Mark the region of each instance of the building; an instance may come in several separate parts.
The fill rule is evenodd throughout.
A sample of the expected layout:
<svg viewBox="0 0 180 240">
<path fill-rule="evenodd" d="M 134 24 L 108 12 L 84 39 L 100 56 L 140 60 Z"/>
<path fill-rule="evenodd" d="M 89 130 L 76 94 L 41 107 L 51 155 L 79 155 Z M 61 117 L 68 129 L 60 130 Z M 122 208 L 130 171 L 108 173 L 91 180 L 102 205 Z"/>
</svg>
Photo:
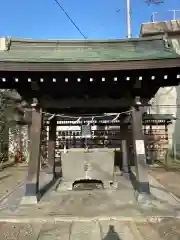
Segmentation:
<svg viewBox="0 0 180 240">
<path fill-rule="evenodd" d="M 146 157 L 144 139 L 144 135 L 142 131 L 142 121 L 152 120 L 153 116 L 148 116 L 147 112 L 148 104 L 160 87 L 175 86 L 179 85 L 180 71 L 180 57 L 172 43 L 172 39 L 166 36 L 159 36 L 141 37 L 137 39 L 106 41 L 58 41 L 2 38 L 0 46 L 0 75 L 2 88 L 15 89 L 31 107 L 30 115 L 31 119 L 30 128 L 30 157 L 28 169 L 28 175 L 26 187 L 25 200 L 33 199 L 36 203 L 39 184 L 39 169 L 41 137 L 43 127 L 48 123 L 49 129 L 48 152 L 48 172 L 55 178 L 55 154 L 57 121 L 68 121 L 71 117 L 71 124 L 78 123 L 81 127 L 81 139 L 83 143 L 79 151 L 73 150 L 61 155 L 63 164 L 68 163 L 63 169 L 63 177 L 66 178 L 66 183 L 72 185 L 72 179 L 67 178 L 73 174 L 75 181 L 87 176 L 87 170 L 103 179 L 104 183 L 108 185 L 113 181 L 114 153 L 113 149 L 107 148 L 106 152 L 100 150 L 96 151 L 91 151 L 92 157 L 88 157 L 88 164 L 84 160 L 87 155 L 84 149 L 90 136 L 89 127 L 95 120 L 98 125 L 120 125 L 119 145 L 122 141 L 123 162 L 122 167 L 125 176 L 130 175 L 130 163 L 127 159 L 132 159 L 135 165 L 139 193 L 149 193 L 149 184 L 146 169 Z M 103 166 L 101 161 L 98 161 L 98 166 L 102 166 L 100 170 L 95 169 L 96 162 L 89 164 L 94 155 L 96 159 L 105 159 Z M 107 172 L 106 177 L 102 172 Z M 43 119 L 46 114 L 47 120 Z M 127 150 L 131 144 L 131 149 Z M 79 162 L 73 160 L 80 159 Z"/>
</svg>

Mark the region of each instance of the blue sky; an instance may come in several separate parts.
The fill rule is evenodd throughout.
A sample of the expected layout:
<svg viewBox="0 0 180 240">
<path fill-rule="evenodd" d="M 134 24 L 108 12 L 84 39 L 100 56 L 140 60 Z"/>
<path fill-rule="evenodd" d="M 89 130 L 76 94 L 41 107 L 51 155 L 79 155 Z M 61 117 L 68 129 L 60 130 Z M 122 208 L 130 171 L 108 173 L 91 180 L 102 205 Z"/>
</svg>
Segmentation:
<svg viewBox="0 0 180 240">
<path fill-rule="evenodd" d="M 82 39 L 82 37 L 61 10 L 57 6 L 53 0 L 32 0 L 28 1 L 24 0 L 16 0 L 18 1 L 10 0 L 1 0 L 1 19 L 0 36 L 7 36 L 27 38 L 46 39 Z M 59 0 L 62 5 L 80 28 L 85 35 L 90 39 L 112 39 L 125 38 L 127 34 L 126 27 L 126 0 L 93 0 L 89 1 L 85 0 Z M 171 14 L 167 12 L 167 10 L 176 9 L 180 9 L 180 0 L 165 0 L 164 4 L 156 6 L 149 6 L 143 2 L 145 0 L 131 0 L 132 14 L 132 27 L 133 37 L 137 37 L 139 33 L 141 23 L 150 21 L 152 12 L 159 12 L 156 18 L 158 20 L 164 20 L 169 19 Z M 178 13 L 180 19 L 180 12 L 179 14 Z"/>
</svg>

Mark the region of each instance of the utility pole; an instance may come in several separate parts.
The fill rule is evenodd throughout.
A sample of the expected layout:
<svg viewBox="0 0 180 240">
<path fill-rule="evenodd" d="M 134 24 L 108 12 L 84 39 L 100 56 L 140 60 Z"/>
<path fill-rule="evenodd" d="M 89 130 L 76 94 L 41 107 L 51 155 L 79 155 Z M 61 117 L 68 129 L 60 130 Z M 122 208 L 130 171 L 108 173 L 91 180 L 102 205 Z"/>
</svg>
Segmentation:
<svg viewBox="0 0 180 240">
<path fill-rule="evenodd" d="M 157 13 L 158 12 L 153 12 L 152 15 L 151 19 L 153 23 L 154 21 L 155 23 L 155 16 Z"/>
<path fill-rule="evenodd" d="M 130 0 L 126 0 L 127 5 L 126 9 L 127 7 L 127 33 L 128 33 L 127 37 L 130 38 L 132 37 L 131 26 L 131 11 Z"/>
<path fill-rule="evenodd" d="M 174 9 L 175 10 L 170 10 L 168 11 L 173 13 L 173 21 L 177 20 L 176 19 L 176 13 L 180 11 L 178 8 L 178 10 Z"/>
</svg>

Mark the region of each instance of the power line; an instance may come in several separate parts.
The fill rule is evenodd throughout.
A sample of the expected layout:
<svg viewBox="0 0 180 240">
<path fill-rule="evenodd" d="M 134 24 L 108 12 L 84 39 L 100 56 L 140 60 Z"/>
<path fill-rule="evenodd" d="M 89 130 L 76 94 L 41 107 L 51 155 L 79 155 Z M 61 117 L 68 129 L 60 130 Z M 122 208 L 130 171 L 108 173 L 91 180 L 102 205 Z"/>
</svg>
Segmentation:
<svg viewBox="0 0 180 240">
<path fill-rule="evenodd" d="M 58 0 L 54 0 L 55 2 L 58 6 L 58 7 L 62 8 L 61 9 L 67 17 L 78 31 L 83 37 L 86 41 L 87 38 L 76 24 L 65 10 L 59 2 Z"/>
</svg>

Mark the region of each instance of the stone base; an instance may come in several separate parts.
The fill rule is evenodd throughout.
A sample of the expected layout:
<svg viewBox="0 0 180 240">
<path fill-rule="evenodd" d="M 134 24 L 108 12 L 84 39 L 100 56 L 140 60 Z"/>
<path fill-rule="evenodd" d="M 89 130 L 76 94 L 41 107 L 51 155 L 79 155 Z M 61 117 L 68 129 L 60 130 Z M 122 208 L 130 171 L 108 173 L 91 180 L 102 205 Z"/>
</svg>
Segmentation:
<svg viewBox="0 0 180 240">
<path fill-rule="evenodd" d="M 128 180 L 130 180 L 130 173 L 128 172 L 122 172 L 122 176 L 123 176 Z"/>
<path fill-rule="evenodd" d="M 59 185 L 56 190 L 57 192 L 62 191 L 69 191 L 73 190 L 73 183 L 75 182 L 67 182 L 61 181 L 59 184 Z"/>
<path fill-rule="evenodd" d="M 106 189 L 117 189 L 118 187 L 118 183 L 115 181 L 102 181 L 103 185 L 103 188 Z"/>
<path fill-rule="evenodd" d="M 118 189 L 118 182 L 114 181 L 110 183 L 110 188 L 115 190 Z"/>
<path fill-rule="evenodd" d="M 36 196 L 23 196 L 20 203 L 22 205 L 33 205 L 38 203 L 40 199 L 40 196 L 38 195 Z"/>
<path fill-rule="evenodd" d="M 69 191 L 73 190 L 73 183 L 75 182 L 68 181 L 70 182 L 62 181 L 59 184 L 59 185 L 56 190 L 57 192 L 62 191 Z M 106 189 L 117 189 L 118 187 L 118 183 L 115 181 L 102 181 L 103 185 L 103 188 Z"/>
<path fill-rule="evenodd" d="M 52 179 L 55 179 L 56 177 L 56 173 L 54 169 L 52 168 L 53 167 L 47 166 L 46 170 L 46 174 L 52 176 Z"/>
<path fill-rule="evenodd" d="M 135 198 L 138 203 L 144 206 L 148 206 L 146 207 L 150 206 L 154 205 L 152 203 L 153 199 L 151 194 L 144 193 L 140 193 L 137 191 L 135 191 Z"/>
<path fill-rule="evenodd" d="M 44 176 L 43 176 L 45 181 L 47 182 L 51 182 L 55 180 L 55 175 L 49 172 L 46 172 Z"/>
</svg>

